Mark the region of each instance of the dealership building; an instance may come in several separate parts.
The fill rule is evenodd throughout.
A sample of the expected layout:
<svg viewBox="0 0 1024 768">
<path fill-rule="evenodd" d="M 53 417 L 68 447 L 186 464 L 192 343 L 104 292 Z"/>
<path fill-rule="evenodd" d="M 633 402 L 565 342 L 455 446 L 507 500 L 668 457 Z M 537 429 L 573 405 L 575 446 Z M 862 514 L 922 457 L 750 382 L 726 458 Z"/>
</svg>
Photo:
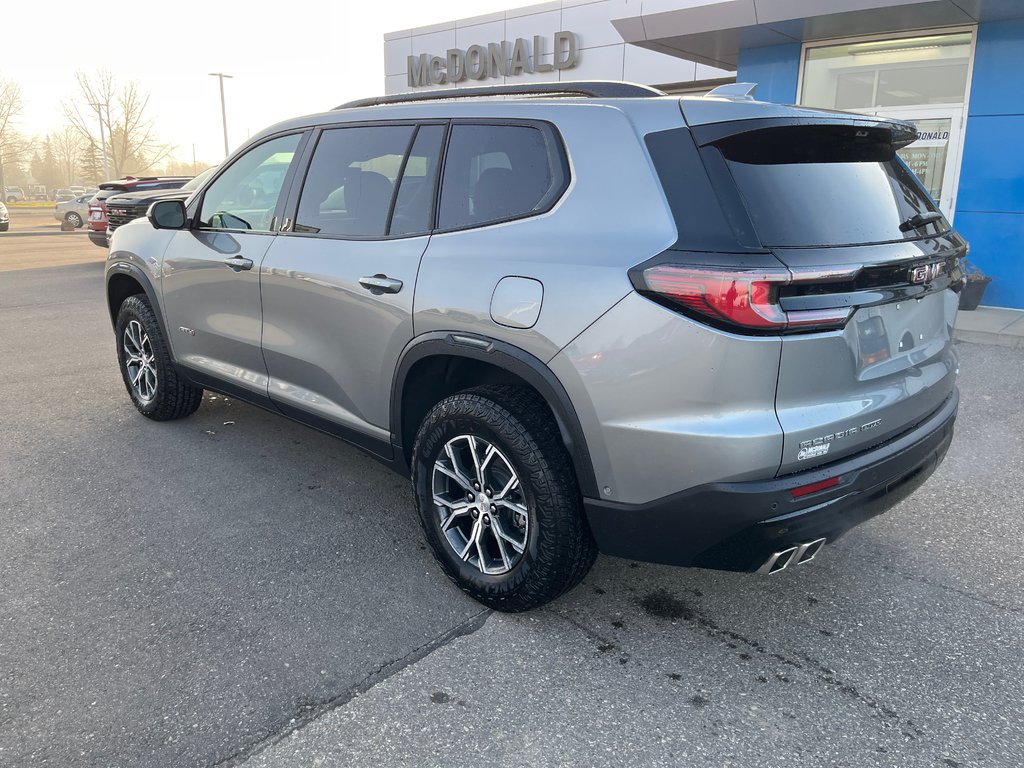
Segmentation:
<svg viewBox="0 0 1024 768">
<path fill-rule="evenodd" d="M 900 118 L 915 123 L 922 138 L 900 152 L 959 231 L 971 242 L 970 261 L 993 279 L 982 303 L 1024 310 L 1024 0 L 596 0 L 557 0 L 551 2 L 386 34 L 384 43 L 387 93 L 458 87 L 566 80 L 624 80 L 655 86 L 669 93 L 698 94 L 734 81 L 757 83 L 757 99 Z"/>
</svg>

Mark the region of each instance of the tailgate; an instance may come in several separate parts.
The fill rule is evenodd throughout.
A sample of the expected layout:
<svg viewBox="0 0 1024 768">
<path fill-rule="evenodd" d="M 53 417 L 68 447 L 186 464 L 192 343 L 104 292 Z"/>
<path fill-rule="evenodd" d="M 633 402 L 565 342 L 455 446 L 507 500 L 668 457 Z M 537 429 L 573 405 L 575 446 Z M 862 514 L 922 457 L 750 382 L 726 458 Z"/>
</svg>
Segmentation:
<svg viewBox="0 0 1024 768">
<path fill-rule="evenodd" d="M 929 294 L 920 300 L 901 301 L 858 310 L 842 332 L 784 337 L 776 402 L 777 414 L 785 435 L 781 475 L 830 462 L 869 449 L 917 425 L 942 405 L 954 390 L 957 362 L 950 338 L 957 305 L 957 295 L 948 290 Z"/>
<path fill-rule="evenodd" d="M 916 135 L 906 125 L 823 117 L 819 120 L 742 122 L 706 127 L 705 163 L 739 195 L 757 238 L 790 272 L 771 293 L 789 324 L 783 333 L 775 410 L 784 433 L 784 450 L 779 472 L 785 474 L 824 464 L 867 450 L 913 428 L 941 406 L 954 390 L 957 363 L 951 340 L 967 244 L 954 232 L 918 180 L 895 153 Z M 810 321 L 799 326 L 795 317 Z"/>
</svg>

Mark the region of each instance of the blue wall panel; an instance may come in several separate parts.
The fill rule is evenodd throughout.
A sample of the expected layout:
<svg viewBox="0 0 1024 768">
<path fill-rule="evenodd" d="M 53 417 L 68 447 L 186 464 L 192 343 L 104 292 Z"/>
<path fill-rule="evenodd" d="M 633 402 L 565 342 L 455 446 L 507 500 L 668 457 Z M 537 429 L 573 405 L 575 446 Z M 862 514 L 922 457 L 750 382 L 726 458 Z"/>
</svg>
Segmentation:
<svg viewBox="0 0 1024 768">
<path fill-rule="evenodd" d="M 973 83 L 969 109 L 969 115 L 1024 114 L 1024 90 L 1021 86 L 1021 76 L 1024 72 L 1024 52 L 1021 47 L 1024 42 L 1024 19 L 980 24 L 978 29 L 973 74 Z"/>
<path fill-rule="evenodd" d="M 994 279 L 983 299 L 984 304 L 1024 309 L 1024 145 L 1020 142 L 1024 132 L 1024 52 L 1024 20 L 982 23 L 978 28 L 972 84 L 954 226 L 971 242 L 971 261 Z"/>
<path fill-rule="evenodd" d="M 799 43 L 758 48 L 742 49 L 739 54 L 737 82 L 749 82 L 759 84 L 754 96 L 759 100 L 793 105 L 797 99 L 797 83 L 801 50 Z"/>
<path fill-rule="evenodd" d="M 971 244 L 970 260 L 993 279 L 983 298 L 982 303 L 988 305 L 1024 309 L 1024 259 L 1021 254 L 1024 241 L 1024 213 L 994 213 L 957 211 L 955 223 L 956 228 Z"/>
<path fill-rule="evenodd" d="M 965 138 L 956 212 L 966 211 L 1004 212 L 1024 210 L 1024 153 L 1021 149 L 1021 138 L 1024 134 L 1024 115 L 988 116 L 976 115 L 969 118 Z"/>
</svg>

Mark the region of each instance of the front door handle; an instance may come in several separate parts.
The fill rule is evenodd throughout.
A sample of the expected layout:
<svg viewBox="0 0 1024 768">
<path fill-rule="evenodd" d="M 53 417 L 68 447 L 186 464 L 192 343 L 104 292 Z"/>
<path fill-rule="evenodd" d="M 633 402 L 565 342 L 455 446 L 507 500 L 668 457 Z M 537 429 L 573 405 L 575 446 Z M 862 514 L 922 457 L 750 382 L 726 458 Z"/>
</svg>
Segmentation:
<svg viewBox="0 0 1024 768">
<path fill-rule="evenodd" d="M 398 293 L 403 286 L 403 282 L 397 279 L 388 277 L 382 274 L 378 274 L 373 276 L 364 276 L 359 279 L 360 285 L 369 290 L 374 294 L 389 293 Z"/>
<path fill-rule="evenodd" d="M 224 263 L 232 269 L 237 272 L 246 270 L 250 270 L 253 266 L 253 261 L 239 256 L 226 259 Z"/>
</svg>

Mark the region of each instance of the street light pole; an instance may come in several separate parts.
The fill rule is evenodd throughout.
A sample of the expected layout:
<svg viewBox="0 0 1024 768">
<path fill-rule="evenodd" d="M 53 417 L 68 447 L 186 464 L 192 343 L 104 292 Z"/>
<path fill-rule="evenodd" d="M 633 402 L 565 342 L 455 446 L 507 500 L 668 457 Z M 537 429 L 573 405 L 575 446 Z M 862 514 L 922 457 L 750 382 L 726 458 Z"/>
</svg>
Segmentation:
<svg viewBox="0 0 1024 768">
<path fill-rule="evenodd" d="M 96 109 L 100 126 L 104 180 L 109 180 L 110 176 L 104 126 L 104 121 L 101 107 L 106 107 L 108 111 L 108 120 L 109 118 L 109 103 L 90 103 L 90 105 Z"/>
<path fill-rule="evenodd" d="M 224 141 L 224 150 L 225 158 L 229 153 L 229 147 L 226 120 L 226 113 L 224 89 L 224 78 L 230 79 L 234 76 L 219 72 L 217 73 L 209 73 L 210 76 L 218 77 L 219 81 L 221 106 L 222 110 L 222 118 Z"/>
</svg>

